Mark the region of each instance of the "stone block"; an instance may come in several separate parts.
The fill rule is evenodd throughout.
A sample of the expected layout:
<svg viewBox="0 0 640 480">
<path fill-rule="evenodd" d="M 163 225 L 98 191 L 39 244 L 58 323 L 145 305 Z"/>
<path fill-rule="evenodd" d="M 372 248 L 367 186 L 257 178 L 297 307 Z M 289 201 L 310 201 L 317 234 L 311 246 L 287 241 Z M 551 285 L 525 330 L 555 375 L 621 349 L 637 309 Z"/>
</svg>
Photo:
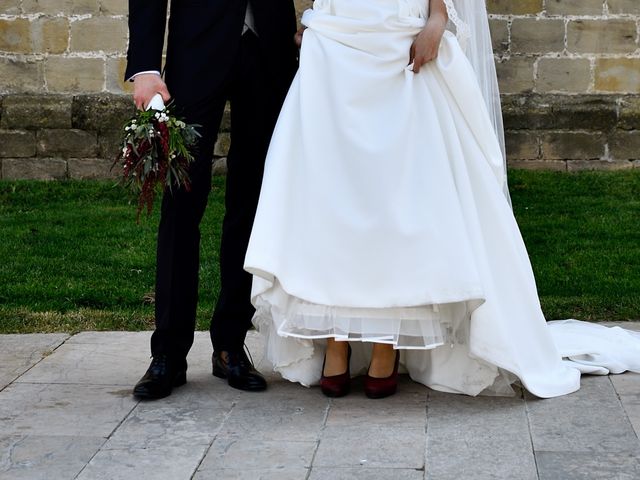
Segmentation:
<svg viewBox="0 0 640 480">
<path fill-rule="evenodd" d="M 102 91 L 104 86 L 104 60 L 99 58 L 86 58 L 53 56 L 49 56 L 46 61 L 46 77 L 48 90 L 51 92 L 65 92 L 70 93 L 91 91 L 89 92 Z"/>
<path fill-rule="evenodd" d="M 68 334 L 5 334 L 0 336 L 0 390 L 39 362 L 54 350 L 68 338 Z M 0 464 L 4 463 L 0 459 Z"/>
<path fill-rule="evenodd" d="M 534 170 L 538 171 L 542 170 L 557 171 L 567 171 L 567 166 L 566 161 L 558 160 L 508 160 L 508 168 L 511 169 Z"/>
<path fill-rule="evenodd" d="M 97 138 L 96 133 L 82 130 L 72 129 L 44 129 L 37 132 L 37 151 L 40 156 L 47 157 L 60 156 L 64 158 L 72 157 L 83 158 L 88 158 L 95 157 L 97 153 Z"/>
<path fill-rule="evenodd" d="M 116 170 L 111 170 L 114 160 L 98 158 L 70 158 L 68 161 L 68 170 L 69 178 L 80 180 L 89 180 L 115 178 L 117 174 Z"/>
<path fill-rule="evenodd" d="M 580 390 L 570 395 L 544 400 L 534 399 L 527 395 L 527 407 L 533 445 L 536 452 L 547 451 L 551 452 L 594 453 L 610 452 L 621 453 L 640 453 L 637 438 L 620 403 L 616 393 L 608 377 L 582 376 Z"/>
<path fill-rule="evenodd" d="M 638 47 L 636 42 L 637 30 L 637 26 L 635 20 L 617 19 L 603 19 L 601 20 L 570 20 L 567 26 L 567 48 L 569 52 L 576 53 L 633 53 Z"/>
<path fill-rule="evenodd" d="M 99 449 L 104 442 L 104 438 L 88 436 L 81 437 L 57 436 L 14 435 L 12 436 L 0 437 L 0 464 L 3 468 L 0 472 L 0 478 L 15 480 L 53 479 L 68 479 L 75 478 Z"/>
<path fill-rule="evenodd" d="M 226 175 L 227 171 L 227 160 L 226 156 L 221 158 L 216 159 L 213 161 L 212 174 L 214 176 L 219 176 Z"/>
<path fill-rule="evenodd" d="M 545 130 L 576 129 L 609 131 L 617 124 L 617 98 L 609 95 L 572 95 L 533 94 L 529 95 L 502 95 L 502 107 L 506 130 L 525 130 L 534 129 Z"/>
<path fill-rule="evenodd" d="M 536 456 L 540 480 L 588 480 L 634 479 L 640 478 L 640 457 L 631 453 L 557 452 L 538 452 Z"/>
<path fill-rule="evenodd" d="M 381 426 L 374 424 L 353 427 L 346 427 L 328 426 L 323 430 L 318 449 L 313 463 L 314 467 L 340 467 L 351 468 L 365 466 L 371 468 L 384 469 L 405 468 L 424 469 L 425 426 L 416 424 L 412 427 L 397 427 Z"/>
<path fill-rule="evenodd" d="M 225 104 L 225 108 L 222 119 L 220 127 L 220 132 L 230 132 L 231 130 L 231 118 L 230 111 L 231 113 L 229 101 Z"/>
<path fill-rule="evenodd" d="M 636 0 L 607 0 L 608 8 L 610 14 L 640 14 L 640 3 Z"/>
<path fill-rule="evenodd" d="M 487 0 L 487 8 L 490 14 L 514 15 L 539 14 L 543 9 L 543 0 L 519 0 L 514 2 L 513 0 Z"/>
<path fill-rule="evenodd" d="M 626 131 L 622 130 L 618 130 L 611 136 L 609 143 L 610 153 L 611 157 L 617 160 L 640 160 L 640 130 Z"/>
<path fill-rule="evenodd" d="M 111 130 L 100 132 L 98 135 L 98 152 L 100 158 L 108 159 L 113 162 L 119 154 L 121 150 L 121 145 L 123 134 L 122 130 L 118 129 L 119 130 Z"/>
<path fill-rule="evenodd" d="M 0 392 L 0 418 L 4 419 L 0 426 L 0 435 L 7 436 L 11 435 L 70 436 L 108 437 L 136 405 L 135 399 L 131 396 L 129 387 L 126 395 L 120 392 L 122 388 L 113 386 L 45 384 L 14 383 Z"/>
<path fill-rule="evenodd" d="M 513 56 L 509 59 L 497 62 L 496 66 L 498 78 L 500 86 L 500 91 L 504 93 L 520 93 L 532 91 L 534 87 L 533 58 Z"/>
<path fill-rule="evenodd" d="M 25 93 L 42 92 L 44 88 L 44 70 L 42 61 L 21 57 L 16 58 L 0 57 L 0 92 L 5 94 L 10 93 Z"/>
<path fill-rule="evenodd" d="M 557 131 L 555 132 L 545 132 L 541 134 L 542 157 L 546 159 L 557 160 L 572 160 L 599 159 L 604 156 L 606 140 L 603 134 L 595 132 L 575 132 Z"/>
<path fill-rule="evenodd" d="M 399 389 L 402 393 L 389 398 L 380 406 L 373 410 L 367 402 L 362 403 L 362 398 L 358 396 L 349 396 L 341 400 L 339 407 L 329 409 L 325 425 L 328 427 L 347 428 L 371 424 L 375 424 L 383 428 L 405 427 L 409 428 L 426 423 L 428 389 L 421 385 L 416 385 L 411 382 L 405 382 L 406 378 L 400 377 L 399 382 Z"/>
<path fill-rule="evenodd" d="M 294 0 L 294 4 L 295 4 L 298 22 L 299 22 L 303 12 L 308 9 L 312 8 L 313 4 L 313 0 Z"/>
<path fill-rule="evenodd" d="M 35 133 L 31 131 L 19 130 L 0 130 L 0 157 L 18 158 L 35 156 L 36 150 L 35 137 Z"/>
<path fill-rule="evenodd" d="M 426 470 L 426 478 L 436 480 L 455 480 L 469 478 L 481 480 L 502 479 L 537 480 L 535 461 L 530 441 L 525 402 L 519 397 L 508 398 L 486 397 L 471 398 L 440 393 L 430 392 L 427 429 Z M 452 461 L 451 452 L 455 452 L 455 460 Z"/>
<path fill-rule="evenodd" d="M 66 128 L 71 128 L 71 99 L 69 96 L 57 95 L 10 95 L 4 98 L 3 105 L 3 113 L 0 123 L 0 128 L 15 129 Z"/>
<path fill-rule="evenodd" d="M 334 480 L 389 480 L 391 477 L 394 480 L 423 480 L 423 472 L 413 469 L 395 469 L 389 470 L 361 467 L 356 468 L 313 468 L 308 480 L 325 480 L 329 479 Z M 295 477 L 299 479 L 304 477 Z"/>
<path fill-rule="evenodd" d="M 72 124 L 74 128 L 85 130 L 91 130 L 102 132 L 120 130 L 127 121 L 134 115 L 136 110 L 130 95 L 100 94 L 87 94 L 75 96 L 73 100 L 72 113 Z"/>
<path fill-rule="evenodd" d="M 20 6 L 20 2 L 15 0 L 0 0 L 0 12 L 2 12 L 6 15 L 19 15 L 21 12 Z"/>
<path fill-rule="evenodd" d="M 489 23 L 494 53 L 499 54 L 503 53 L 507 51 L 509 47 L 509 36 L 508 23 L 506 20 L 494 19 L 490 19 Z"/>
<path fill-rule="evenodd" d="M 66 160 L 57 158 L 24 158 L 20 159 L 3 159 L 2 164 L 2 179 L 7 180 L 29 179 L 36 180 L 58 180 L 67 178 L 67 167 Z"/>
<path fill-rule="evenodd" d="M 538 62 L 538 70 L 536 82 L 536 90 L 539 92 L 565 92 L 578 93 L 587 91 L 591 82 L 591 65 L 589 59 L 573 58 L 541 58 Z"/>
<path fill-rule="evenodd" d="M 13 19 L 0 19 L 0 51 L 14 53 L 31 53 L 30 30 L 30 23 L 28 19 L 22 18 L 15 18 Z"/>
<path fill-rule="evenodd" d="M 299 386 L 281 383 L 275 388 L 270 387 L 263 399 L 246 398 L 235 407 L 225 422 L 220 434 L 221 438 L 232 437 L 251 438 L 255 441 L 270 441 L 276 439 L 283 439 L 298 442 L 316 441 L 322 429 L 328 405 L 328 400 L 317 395 L 312 397 L 299 395 L 295 393 Z"/>
<path fill-rule="evenodd" d="M 548 15 L 602 15 L 604 12 L 602 0 L 546 0 L 546 11 Z"/>
<path fill-rule="evenodd" d="M 203 473 L 208 472 L 211 478 L 215 478 L 214 472 L 229 470 L 243 470 L 247 471 L 268 470 L 282 470 L 286 468 L 307 468 L 311 466 L 311 462 L 317 445 L 317 441 L 305 441 L 295 442 L 284 439 L 275 439 L 271 441 L 256 441 L 250 437 L 240 438 L 219 436 L 213 443 L 198 470 Z M 229 478 L 225 474 L 219 478 Z"/>
<path fill-rule="evenodd" d="M 601 58 L 596 60 L 595 69 L 595 90 L 606 92 L 635 93 L 640 93 L 640 58 Z"/>
<path fill-rule="evenodd" d="M 228 155 L 229 149 L 231 142 L 231 133 L 219 133 L 214 149 L 214 156 L 219 157 L 225 157 Z"/>
<path fill-rule="evenodd" d="M 34 53 L 51 53 L 56 54 L 63 53 L 67 50 L 69 42 L 69 19 L 62 17 L 51 18 L 45 17 L 41 17 L 32 21 L 31 26 L 31 48 Z"/>
<path fill-rule="evenodd" d="M 118 449 L 141 448 L 147 449 L 170 446 L 197 445 L 208 447 L 212 443 L 226 416 L 233 407 L 233 401 L 224 402 L 213 400 L 207 395 L 191 395 L 174 404 L 151 405 L 147 403 L 140 403 L 111 437 L 105 447 L 107 449 Z M 182 393 L 185 389 L 176 390 L 176 394 Z M 188 384 L 186 389 L 193 387 Z"/>
<path fill-rule="evenodd" d="M 78 15 L 95 14 L 99 13 L 99 5 L 98 0 L 22 0 L 22 7 L 25 13 L 40 13 L 49 15 L 70 14 Z"/>
<path fill-rule="evenodd" d="M 529 160 L 540 158 L 540 147 L 538 138 L 536 132 L 524 131 L 505 131 L 505 137 L 507 159 L 516 159 L 520 160 L 525 159 Z"/>
<path fill-rule="evenodd" d="M 619 109 L 619 117 L 618 128 L 630 130 L 635 129 L 640 131 L 640 96 L 632 95 L 627 95 L 620 98 Z"/>
<path fill-rule="evenodd" d="M 515 18 L 511 26 L 511 52 L 516 53 L 532 53 L 561 52 L 565 46 L 564 42 L 565 34 L 565 22 L 561 19 Z"/>
<path fill-rule="evenodd" d="M 87 52 L 102 51 L 112 53 L 125 53 L 127 45 L 128 28 L 126 23 L 123 19 L 104 16 L 92 17 L 76 21 L 71 24 L 71 29 L 70 50 L 76 52 Z"/>
<path fill-rule="evenodd" d="M 611 171 L 626 170 L 634 168 L 633 162 L 624 160 L 567 160 L 567 170 L 571 172 L 584 171 Z"/>
<path fill-rule="evenodd" d="M 187 443 L 180 446 L 152 448 L 102 449 L 93 457 L 86 467 L 75 479 L 80 480 L 153 479 L 187 480 L 192 478 L 192 474 L 196 471 L 200 462 L 207 450 L 207 446 L 201 445 L 192 446 Z M 213 478 L 226 478 L 221 476 Z"/>
<path fill-rule="evenodd" d="M 127 62 L 125 57 L 116 57 L 106 59 L 106 90 L 111 93 L 121 94 L 124 93 L 133 93 L 133 82 L 125 81 L 124 76 Z"/>
<path fill-rule="evenodd" d="M 145 351 L 147 337 L 143 335 L 131 335 L 124 339 L 110 343 L 83 343 L 82 339 L 75 341 L 69 341 L 62 345 L 56 350 L 55 355 L 50 355 L 21 377 L 18 381 L 34 384 L 38 383 L 49 384 L 71 384 L 116 385 L 127 386 L 135 383 L 139 375 L 138 370 L 144 371 L 148 363 L 148 356 Z M 103 334 L 103 341 L 115 338 L 107 334 Z M 110 364 L 114 367 L 104 371 L 104 364 Z"/>
<path fill-rule="evenodd" d="M 100 0 L 100 12 L 104 15 L 128 15 L 128 0 Z"/>
</svg>

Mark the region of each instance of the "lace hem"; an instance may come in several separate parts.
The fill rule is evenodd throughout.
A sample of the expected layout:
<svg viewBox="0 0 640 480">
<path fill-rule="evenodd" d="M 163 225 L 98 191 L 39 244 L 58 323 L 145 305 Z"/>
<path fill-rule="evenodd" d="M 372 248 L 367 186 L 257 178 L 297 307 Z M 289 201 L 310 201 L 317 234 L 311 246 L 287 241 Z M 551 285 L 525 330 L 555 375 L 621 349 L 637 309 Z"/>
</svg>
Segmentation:
<svg viewBox="0 0 640 480">
<path fill-rule="evenodd" d="M 463 51 L 465 50 L 468 42 L 471 36 L 470 26 L 460 18 L 454 4 L 454 0 L 444 0 L 445 5 L 448 13 L 449 21 L 455 28 L 456 36 L 461 47 Z"/>
<path fill-rule="evenodd" d="M 286 294 L 277 281 L 274 289 L 253 298 L 256 311 L 253 324 L 262 324 L 268 318 L 278 336 L 309 340 L 335 338 L 339 340 L 382 343 L 393 345 L 395 349 L 418 350 L 433 349 L 444 345 L 463 344 L 468 343 L 468 328 L 463 319 L 468 319 L 471 312 L 484 302 L 480 299 L 472 299 L 446 304 L 437 304 L 409 307 L 369 308 L 340 307 L 315 304 Z"/>
</svg>

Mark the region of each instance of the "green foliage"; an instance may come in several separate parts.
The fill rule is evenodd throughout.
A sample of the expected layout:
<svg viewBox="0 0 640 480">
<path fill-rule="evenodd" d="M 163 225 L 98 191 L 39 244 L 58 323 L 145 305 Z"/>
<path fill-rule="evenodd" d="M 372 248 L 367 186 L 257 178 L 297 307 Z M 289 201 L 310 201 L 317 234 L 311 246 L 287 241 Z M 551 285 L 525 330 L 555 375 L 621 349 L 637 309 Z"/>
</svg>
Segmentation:
<svg viewBox="0 0 640 480">
<path fill-rule="evenodd" d="M 155 272 L 155 255 L 158 212 L 136 224 L 136 197 L 111 182 L 0 182 L 0 275 L 0 332 L 75 331 L 90 329 L 145 329 L 153 326 L 153 296 Z M 206 328 L 219 287 L 218 272 L 218 254 L 221 218 L 224 212 L 223 179 L 216 177 L 202 227 L 202 255 L 199 318 L 201 328 Z"/>
<path fill-rule="evenodd" d="M 639 320 L 640 314 L 640 171 L 614 172 L 586 172 L 578 174 L 514 171 L 509 175 L 514 208 L 535 272 L 543 309 L 548 319 L 573 318 L 588 320 Z"/>
<path fill-rule="evenodd" d="M 152 328 L 156 233 L 159 211 L 136 225 L 136 197 L 109 182 L 2 182 L 0 189 L 0 333 L 96 330 L 138 330 Z M 613 320 L 640 319 L 640 172 L 605 172 L 573 174 L 546 172 L 511 171 L 510 180 L 514 208 L 534 266 L 543 307 L 547 318 L 577 318 L 591 320 Z M 202 227 L 200 302 L 198 310 L 198 328 L 206 330 L 218 293 L 218 252 L 221 222 L 224 211 L 224 178 L 216 177 Z"/>
</svg>

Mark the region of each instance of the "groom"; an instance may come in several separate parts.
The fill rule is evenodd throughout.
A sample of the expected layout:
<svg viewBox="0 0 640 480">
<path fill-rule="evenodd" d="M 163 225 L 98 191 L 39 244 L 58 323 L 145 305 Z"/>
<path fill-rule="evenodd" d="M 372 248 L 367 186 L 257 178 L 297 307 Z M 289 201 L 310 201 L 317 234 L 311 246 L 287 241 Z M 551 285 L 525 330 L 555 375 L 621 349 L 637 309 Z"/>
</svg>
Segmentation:
<svg viewBox="0 0 640 480">
<path fill-rule="evenodd" d="M 257 391 L 266 389 L 266 381 L 254 368 L 243 349 L 244 341 L 254 311 L 250 301 L 251 277 L 242 267 L 259 195 L 265 157 L 272 132 L 284 98 L 296 69 L 295 14 L 292 0 L 172 0 L 169 22 L 164 83 L 160 74 L 169 0 L 129 0 L 129 24 L 130 36 L 126 77 L 134 81 L 134 100 L 138 108 L 144 108 L 156 93 L 160 93 L 166 103 L 171 97 L 175 102 L 176 112 L 189 123 L 198 124 L 201 137 L 191 169 L 191 189 L 166 193 L 163 199 L 157 246 L 156 296 L 155 313 L 156 328 L 151 339 L 152 363 L 134 389 L 134 395 L 145 400 L 167 397 L 173 388 L 186 382 L 187 354 L 193 342 L 198 294 L 200 232 L 199 228 L 211 187 L 212 155 L 226 102 L 231 104 L 231 144 L 227 161 L 226 196 L 220 256 L 221 290 L 211 323 L 213 375 L 227 379 L 230 386 L 244 390 Z"/>
</svg>

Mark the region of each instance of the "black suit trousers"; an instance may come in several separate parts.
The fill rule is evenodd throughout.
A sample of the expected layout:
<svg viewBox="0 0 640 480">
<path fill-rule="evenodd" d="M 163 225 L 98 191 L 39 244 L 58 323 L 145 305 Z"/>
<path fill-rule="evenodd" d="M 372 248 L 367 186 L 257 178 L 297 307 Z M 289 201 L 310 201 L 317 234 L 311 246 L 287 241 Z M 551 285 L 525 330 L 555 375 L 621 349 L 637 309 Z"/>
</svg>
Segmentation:
<svg viewBox="0 0 640 480">
<path fill-rule="evenodd" d="M 232 351 L 242 347 L 254 310 L 250 302 L 251 276 L 242 268 L 259 196 L 265 158 L 272 132 L 282 104 L 282 88 L 276 88 L 273 77 L 257 37 L 250 31 L 243 35 L 233 64 L 224 82 L 209 95 L 199 96 L 205 99 L 191 104 L 176 96 L 175 101 L 179 112 L 190 123 L 200 124 L 201 138 L 191 173 L 191 191 L 179 190 L 164 195 L 162 206 L 157 247 L 156 300 L 156 328 L 151 341 L 152 355 L 166 354 L 177 357 L 185 357 L 193 343 L 198 296 L 198 277 L 200 261 L 200 223 L 204 213 L 211 187 L 211 162 L 213 150 L 227 99 L 231 107 L 231 145 L 227 160 L 226 194 L 220 257 L 221 289 L 212 319 L 210 332 L 214 349 Z"/>
</svg>

